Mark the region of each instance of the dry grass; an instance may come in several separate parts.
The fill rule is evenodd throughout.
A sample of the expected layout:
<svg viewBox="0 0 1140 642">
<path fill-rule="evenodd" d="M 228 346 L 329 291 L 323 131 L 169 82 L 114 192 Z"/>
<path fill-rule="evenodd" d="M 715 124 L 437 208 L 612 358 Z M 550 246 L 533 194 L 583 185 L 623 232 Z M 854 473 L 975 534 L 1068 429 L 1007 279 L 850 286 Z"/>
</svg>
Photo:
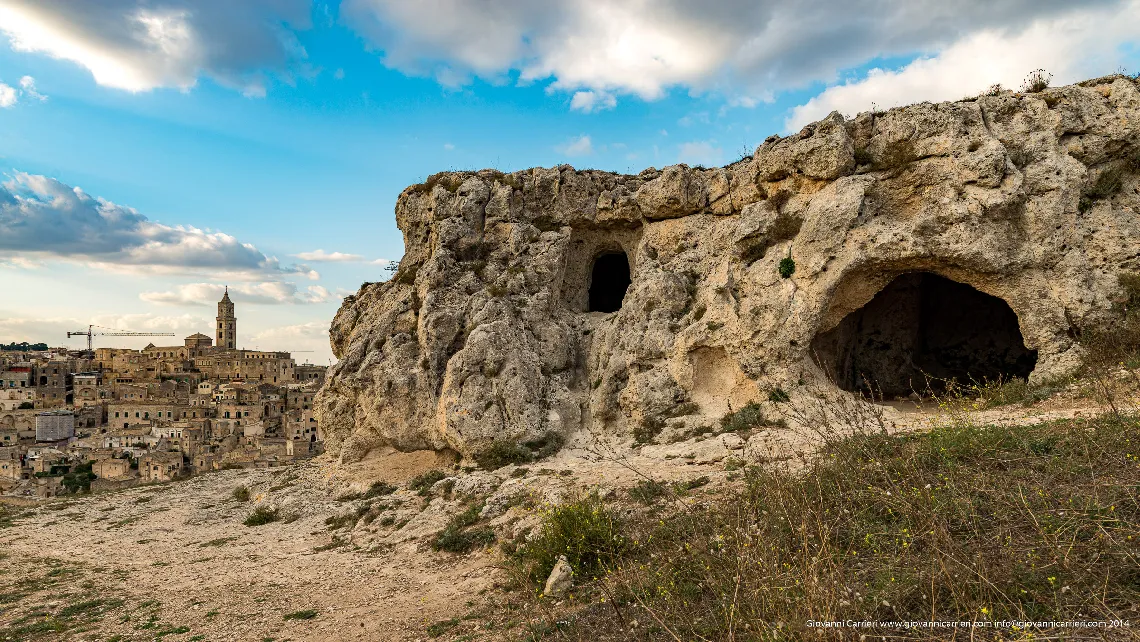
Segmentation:
<svg viewBox="0 0 1140 642">
<path fill-rule="evenodd" d="M 1109 414 L 1094 420 L 1051 423 L 1027 427 L 988 427 L 957 423 L 922 434 L 894 435 L 857 429 L 845 438 L 831 439 L 818 456 L 788 466 L 748 467 L 742 485 L 710 502 L 676 502 L 635 512 L 620 531 L 630 545 L 613 547 L 609 538 L 587 575 L 602 578 L 578 588 L 577 605 L 558 613 L 545 629 L 567 639 L 622 640 L 757 640 L 800 639 L 809 620 L 1136 620 L 1140 595 L 1140 419 Z M 547 549 L 560 550 L 563 542 L 583 541 L 565 522 L 547 519 Z M 929 630 L 868 630 L 897 638 L 933 638 Z M 597 505 L 584 505 L 577 512 L 593 515 Z M 853 631 L 825 632 L 836 638 Z"/>
</svg>

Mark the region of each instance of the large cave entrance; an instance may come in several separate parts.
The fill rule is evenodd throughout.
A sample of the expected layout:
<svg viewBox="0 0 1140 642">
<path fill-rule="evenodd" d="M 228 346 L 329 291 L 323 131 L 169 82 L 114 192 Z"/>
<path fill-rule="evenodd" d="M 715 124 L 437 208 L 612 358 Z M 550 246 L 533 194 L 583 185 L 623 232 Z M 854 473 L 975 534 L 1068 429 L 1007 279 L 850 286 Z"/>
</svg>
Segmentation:
<svg viewBox="0 0 1140 642">
<path fill-rule="evenodd" d="M 888 396 L 899 396 L 944 388 L 950 380 L 966 383 L 1017 377 L 1026 379 L 1036 365 L 1037 352 L 1026 347 L 1019 328 L 1017 316 L 1005 301 L 965 285 L 931 273 L 908 273 L 898 277 L 863 307 L 849 314 L 834 328 L 817 336 L 811 345 L 815 359 L 843 390 L 872 392 Z"/>
<path fill-rule="evenodd" d="M 620 309 L 627 290 L 631 282 L 630 268 L 628 259 L 624 252 L 614 252 L 603 254 L 597 257 L 592 268 L 588 299 L 590 312 L 614 312 Z"/>
</svg>

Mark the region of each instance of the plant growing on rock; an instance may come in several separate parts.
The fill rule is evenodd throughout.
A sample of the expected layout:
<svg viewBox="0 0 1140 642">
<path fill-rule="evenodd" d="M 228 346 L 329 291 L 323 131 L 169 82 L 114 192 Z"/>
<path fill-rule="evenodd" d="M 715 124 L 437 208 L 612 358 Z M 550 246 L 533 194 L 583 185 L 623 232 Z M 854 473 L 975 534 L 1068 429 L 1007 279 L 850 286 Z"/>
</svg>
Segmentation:
<svg viewBox="0 0 1140 642">
<path fill-rule="evenodd" d="M 780 276 L 785 279 L 790 278 L 794 273 L 796 269 L 795 261 L 789 256 L 782 259 L 781 260 L 778 265 L 777 270 Z"/>
</svg>

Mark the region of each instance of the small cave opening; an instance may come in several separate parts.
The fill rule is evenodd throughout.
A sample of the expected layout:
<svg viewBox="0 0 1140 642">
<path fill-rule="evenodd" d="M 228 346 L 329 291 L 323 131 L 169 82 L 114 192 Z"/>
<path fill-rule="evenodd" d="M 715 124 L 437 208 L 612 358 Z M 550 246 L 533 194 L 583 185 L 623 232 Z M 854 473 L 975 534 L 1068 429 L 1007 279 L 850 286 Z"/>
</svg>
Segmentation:
<svg viewBox="0 0 1140 642">
<path fill-rule="evenodd" d="M 620 309 L 627 290 L 631 283 L 631 273 L 628 259 L 624 252 L 612 252 L 599 255 L 595 260 L 591 274 L 588 297 L 588 311 L 610 313 Z"/>
<path fill-rule="evenodd" d="M 890 397 L 944 390 L 950 380 L 964 383 L 1027 378 L 1036 365 L 1038 351 L 1028 349 L 1021 334 L 1016 314 L 1005 301 L 964 284 L 930 273 L 906 273 L 896 278 L 861 308 L 849 314 L 834 328 L 816 336 L 811 346 L 815 360 L 841 389 L 850 391 L 869 392 Z"/>
</svg>

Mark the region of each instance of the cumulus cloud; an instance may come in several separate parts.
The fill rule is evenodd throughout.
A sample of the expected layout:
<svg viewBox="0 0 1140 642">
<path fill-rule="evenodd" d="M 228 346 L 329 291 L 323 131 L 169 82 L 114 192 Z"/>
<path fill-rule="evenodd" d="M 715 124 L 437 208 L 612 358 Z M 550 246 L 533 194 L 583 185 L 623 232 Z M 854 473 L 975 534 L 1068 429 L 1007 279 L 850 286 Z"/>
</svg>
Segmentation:
<svg viewBox="0 0 1140 642">
<path fill-rule="evenodd" d="M 241 284 L 228 287 L 231 299 L 236 303 L 268 305 L 293 304 L 314 304 L 328 302 L 333 297 L 325 287 L 313 285 L 302 290 L 293 282 L 260 282 L 262 283 Z M 150 303 L 168 305 L 213 305 L 223 296 L 226 286 L 214 283 L 192 283 L 179 285 L 168 291 L 144 292 L 139 295 L 142 300 Z"/>
<path fill-rule="evenodd" d="M 574 2 L 541 0 L 343 0 L 340 16 L 379 50 L 386 64 L 410 73 L 431 74 L 451 84 L 473 76 L 496 78 L 516 71 L 521 82 L 552 80 L 552 88 L 570 91 L 623 92 L 654 100 L 674 85 L 703 90 L 721 88 L 727 95 L 754 96 L 776 90 L 835 80 L 837 72 L 878 57 L 937 51 L 977 31 L 996 30 L 1015 35 L 1038 19 L 1080 14 L 1101 7 L 1114 9 L 1124 19 L 1127 0 L 1092 0 L 1078 4 L 1063 0 L 965 0 L 949 3 L 939 0 L 804 0 L 780 3 L 745 0 L 699 3 L 678 0 L 581 0 Z"/>
<path fill-rule="evenodd" d="M 304 68 L 306 53 L 296 38 L 297 31 L 310 28 L 311 0 L 97 0 L 0 0 L 0 29 L 16 51 L 38 52 L 87 67 L 98 84 L 134 92 L 166 87 L 186 90 L 194 86 L 200 76 L 207 76 L 224 85 L 240 89 L 249 95 L 264 95 L 268 72 L 286 76 Z"/>
<path fill-rule="evenodd" d="M 885 108 L 924 100 L 935 101 L 954 100 L 979 93 L 995 83 L 1017 90 L 1030 70 L 1043 67 L 1053 74 L 1054 84 L 1064 84 L 1117 70 L 1120 42 L 1140 41 L 1140 20 L 1112 20 L 1116 8 L 1103 8 L 1096 11 L 1036 22 L 1014 36 L 1002 30 L 986 30 L 962 38 L 935 55 L 918 59 L 898 70 L 873 69 L 864 77 L 831 87 L 795 109 L 785 123 L 788 129 L 795 130 L 836 110 L 849 115 L 872 108 Z M 1132 16 L 1140 16 L 1140 1 L 1132 0 L 1125 13 Z"/>
<path fill-rule="evenodd" d="M 84 261 L 110 269 L 148 267 L 161 273 L 204 272 L 251 276 L 298 274 L 312 278 L 320 277 L 305 265 L 284 266 L 274 257 L 266 256 L 254 246 L 222 232 L 205 230 L 189 226 L 170 226 L 154 222 L 131 208 L 89 195 L 81 189 L 44 176 L 17 172 L 7 181 L 0 184 L 0 256 L 52 257 Z"/>
<path fill-rule="evenodd" d="M 293 255 L 302 260 L 313 262 L 360 262 L 365 261 L 365 257 L 355 254 L 336 252 L 327 252 L 322 249 L 318 249 L 314 251 L 298 253 L 299 254 Z"/>
<path fill-rule="evenodd" d="M 18 98 L 16 90 L 12 87 L 4 83 L 0 83 L 0 108 L 9 108 L 13 106 L 17 103 Z"/>
<path fill-rule="evenodd" d="M 557 151 L 568 156 L 584 156 L 592 154 L 594 150 L 590 136 L 586 135 L 581 135 L 556 148 Z"/>
<path fill-rule="evenodd" d="M 611 109 L 617 106 L 616 98 L 610 92 L 587 90 L 574 93 L 570 105 L 570 109 L 589 113 Z"/>
</svg>

